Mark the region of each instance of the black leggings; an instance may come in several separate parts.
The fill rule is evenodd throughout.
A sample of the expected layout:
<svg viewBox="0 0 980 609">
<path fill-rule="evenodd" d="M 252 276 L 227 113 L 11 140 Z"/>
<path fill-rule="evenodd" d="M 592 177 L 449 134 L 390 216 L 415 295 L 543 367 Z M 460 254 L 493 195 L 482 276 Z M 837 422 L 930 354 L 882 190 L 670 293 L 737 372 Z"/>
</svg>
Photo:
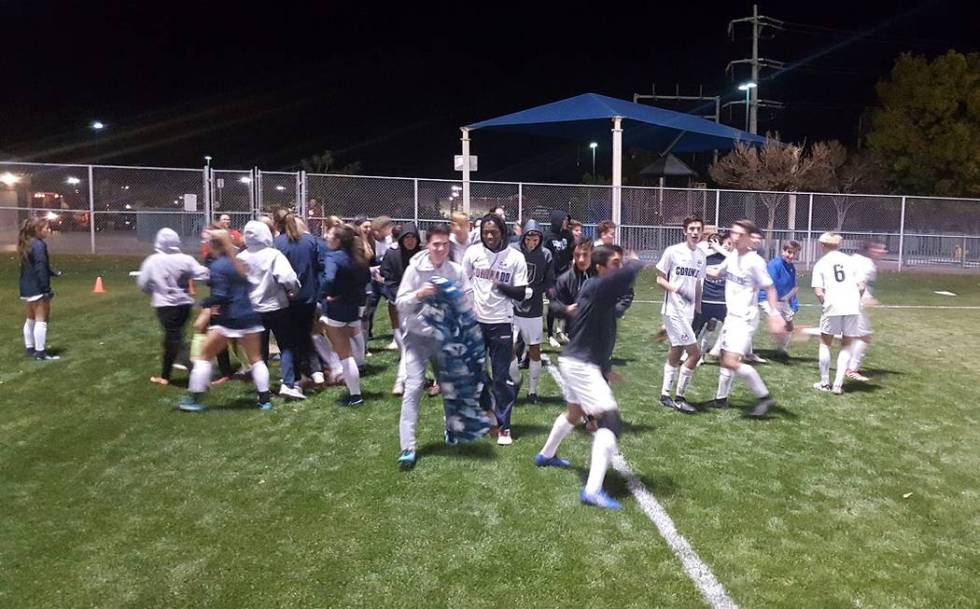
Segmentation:
<svg viewBox="0 0 980 609">
<path fill-rule="evenodd" d="M 173 364 L 185 349 L 184 340 L 184 327 L 189 318 L 191 310 L 191 305 L 178 305 L 180 306 L 160 307 L 156 308 L 157 314 L 164 331 L 163 348 L 163 356 L 161 374 L 162 379 L 170 380 Z M 187 355 L 184 351 L 183 359 L 187 360 Z"/>
</svg>

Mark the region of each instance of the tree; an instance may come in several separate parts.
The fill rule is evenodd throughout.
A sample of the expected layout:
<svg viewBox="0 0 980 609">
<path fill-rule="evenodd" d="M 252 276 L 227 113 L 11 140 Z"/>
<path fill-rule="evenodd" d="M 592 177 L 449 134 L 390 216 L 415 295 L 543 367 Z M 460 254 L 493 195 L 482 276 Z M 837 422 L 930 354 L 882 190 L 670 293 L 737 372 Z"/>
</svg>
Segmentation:
<svg viewBox="0 0 980 609">
<path fill-rule="evenodd" d="M 882 193 L 885 189 L 885 179 L 883 166 L 877 154 L 869 151 L 858 151 L 851 153 L 838 141 L 833 140 L 829 142 L 817 142 L 812 145 L 812 156 L 819 161 L 816 167 L 812 185 L 831 193 L 830 199 L 836 210 L 836 231 L 841 231 L 847 215 L 851 208 L 862 201 L 861 197 L 846 196 L 855 193 Z"/>
<path fill-rule="evenodd" d="M 871 110 L 869 131 L 867 137 L 868 146 L 883 158 L 893 184 L 897 189 L 910 194 L 951 196 L 980 195 L 980 54 L 972 53 L 965 55 L 951 50 L 930 62 L 923 56 L 903 54 L 896 61 L 889 79 L 880 81 L 877 86 L 879 105 Z"/>
<path fill-rule="evenodd" d="M 797 191 L 803 188 L 820 188 L 818 168 L 826 162 L 820 155 L 826 154 L 826 148 L 814 148 L 808 155 L 801 145 L 781 143 L 769 136 L 760 148 L 738 143 L 733 151 L 709 166 L 709 174 L 719 185 L 738 189 L 780 192 L 760 192 L 757 196 L 768 211 L 767 238 L 771 240 L 778 210 L 788 198 L 782 193 Z"/>
<path fill-rule="evenodd" d="M 360 173 L 361 169 L 361 163 L 357 161 L 342 166 L 338 166 L 337 160 L 332 151 L 328 149 L 321 154 L 315 154 L 308 158 L 301 161 L 302 169 L 310 173 L 322 173 L 354 175 Z"/>
</svg>

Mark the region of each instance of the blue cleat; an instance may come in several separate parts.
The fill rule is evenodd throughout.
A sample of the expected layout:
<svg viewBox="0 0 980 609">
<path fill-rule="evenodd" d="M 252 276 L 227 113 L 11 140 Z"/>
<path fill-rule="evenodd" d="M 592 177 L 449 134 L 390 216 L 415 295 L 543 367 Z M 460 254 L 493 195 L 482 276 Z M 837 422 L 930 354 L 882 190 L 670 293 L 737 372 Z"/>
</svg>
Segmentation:
<svg viewBox="0 0 980 609">
<path fill-rule="evenodd" d="M 621 504 L 610 497 L 602 490 L 593 495 L 588 495 L 584 489 L 580 492 L 580 499 L 583 504 L 589 505 L 606 509 L 617 510 L 621 509 Z"/>
<path fill-rule="evenodd" d="M 534 461 L 535 465 L 539 467 L 553 467 L 566 469 L 571 467 L 570 461 L 558 457 L 557 455 L 552 457 L 546 457 L 540 453 L 535 456 Z"/>
<path fill-rule="evenodd" d="M 203 412 L 207 410 L 207 406 L 201 403 L 192 395 L 186 395 L 178 403 L 178 409 L 185 412 Z"/>
<path fill-rule="evenodd" d="M 273 405 L 271 401 L 271 400 L 268 401 L 259 403 L 258 408 L 263 411 L 270 411 L 273 409 Z"/>
<path fill-rule="evenodd" d="M 407 449 L 402 451 L 397 461 L 397 462 L 401 471 L 406 471 L 414 468 L 416 461 L 416 454 L 414 450 Z"/>
</svg>

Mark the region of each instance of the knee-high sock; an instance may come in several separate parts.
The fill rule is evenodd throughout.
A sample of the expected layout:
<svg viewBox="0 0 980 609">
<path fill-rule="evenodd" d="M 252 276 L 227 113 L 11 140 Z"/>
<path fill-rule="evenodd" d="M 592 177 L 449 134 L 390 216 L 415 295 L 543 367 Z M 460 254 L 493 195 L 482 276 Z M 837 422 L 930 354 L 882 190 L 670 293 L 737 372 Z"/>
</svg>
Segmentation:
<svg viewBox="0 0 980 609">
<path fill-rule="evenodd" d="M 601 428 L 596 431 L 594 437 L 589 474 L 585 488 L 586 494 L 595 494 L 601 490 L 605 474 L 608 468 L 611 459 L 616 449 L 616 438 L 612 431 L 605 428 Z"/>
<path fill-rule="evenodd" d="M 852 357 L 847 369 L 856 371 L 860 370 L 861 365 L 866 350 L 868 346 L 867 342 L 863 340 L 856 340 L 850 347 L 852 353 Z"/>
<path fill-rule="evenodd" d="M 834 387 L 841 387 L 844 381 L 845 375 L 852 357 L 851 346 L 849 345 L 842 348 L 837 359 L 837 367 L 835 372 Z"/>
<path fill-rule="evenodd" d="M 709 344 L 715 333 L 714 331 L 708 329 L 707 323 L 702 330 L 699 342 L 699 349 L 702 354 L 708 353 L 709 349 Z"/>
<path fill-rule="evenodd" d="M 663 376 L 661 395 L 669 395 L 674 384 L 678 370 L 678 367 L 671 366 L 669 362 L 664 363 Z"/>
<path fill-rule="evenodd" d="M 568 421 L 565 413 L 561 413 L 556 419 L 546 442 L 540 453 L 549 458 L 555 456 L 559 446 L 563 439 L 574 429 L 574 425 Z"/>
<path fill-rule="evenodd" d="M 345 384 L 347 387 L 350 395 L 360 395 L 361 393 L 359 372 L 356 361 L 353 357 L 349 357 L 342 360 L 341 363 L 343 370 Z"/>
<path fill-rule="evenodd" d="M 189 384 L 188 388 L 191 393 L 204 393 L 207 389 L 211 379 L 212 365 L 209 361 L 201 359 L 194 361 L 194 365 L 190 375 Z"/>
<path fill-rule="evenodd" d="M 830 385 L 831 348 L 821 342 L 819 346 L 819 359 L 820 381 L 821 385 Z"/>
<path fill-rule="evenodd" d="M 535 360 L 531 359 L 529 362 L 529 393 L 536 394 L 542 368 L 542 364 L 540 360 Z"/>
<path fill-rule="evenodd" d="M 35 349 L 35 344 L 34 332 L 35 326 L 35 320 L 31 319 L 27 319 L 23 327 L 23 335 L 25 347 L 27 349 Z"/>
<path fill-rule="evenodd" d="M 35 321 L 34 328 L 34 344 L 36 351 L 44 351 L 45 349 L 47 329 L 47 322 L 43 321 Z"/>
<path fill-rule="evenodd" d="M 269 370 L 265 362 L 260 360 L 259 362 L 251 365 L 251 374 L 256 390 L 260 393 L 269 392 L 270 378 Z"/>
<path fill-rule="evenodd" d="M 750 390 L 757 398 L 766 397 L 769 393 L 767 388 L 761 377 L 753 367 L 743 363 L 738 366 L 735 372 L 740 379 L 744 381 Z"/>
<path fill-rule="evenodd" d="M 678 397 L 683 397 L 686 395 L 686 391 L 695 373 L 696 369 L 692 369 L 685 366 L 679 368 L 679 373 L 675 395 Z"/>
<path fill-rule="evenodd" d="M 727 398 L 729 395 L 734 377 L 732 370 L 722 367 L 719 373 L 719 379 L 718 388 L 716 394 L 716 399 L 720 399 Z"/>
<path fill-rule="evenodd" d="M 350 340 L 351 345 L 352 355 L 357 365 L 359 366 L 364 364 L 366 359 L 366 350 L 365 333 L 362 331 L 352 336 Z"/>
</svg>

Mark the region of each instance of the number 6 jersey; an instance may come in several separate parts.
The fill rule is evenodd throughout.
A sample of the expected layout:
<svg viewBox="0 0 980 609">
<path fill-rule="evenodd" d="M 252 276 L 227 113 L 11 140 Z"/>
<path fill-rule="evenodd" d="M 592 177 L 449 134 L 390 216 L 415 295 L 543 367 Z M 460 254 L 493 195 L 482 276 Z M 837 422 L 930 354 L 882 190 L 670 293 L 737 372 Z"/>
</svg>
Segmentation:
<svg viewBox="0 0 980 609">
<path fill-rule="evenodd" d="M 827 253 L 814 265 L 812 275 L 811 288 L 822 288 L 825 292 L 823 307 L 823 314 L 827 316 L 837 316 L 856 315 L 860 313 L 860 290 L 858 284 L 859 280 L 850 257 L 839 250 L 835 250 Z"/>
</svg>

